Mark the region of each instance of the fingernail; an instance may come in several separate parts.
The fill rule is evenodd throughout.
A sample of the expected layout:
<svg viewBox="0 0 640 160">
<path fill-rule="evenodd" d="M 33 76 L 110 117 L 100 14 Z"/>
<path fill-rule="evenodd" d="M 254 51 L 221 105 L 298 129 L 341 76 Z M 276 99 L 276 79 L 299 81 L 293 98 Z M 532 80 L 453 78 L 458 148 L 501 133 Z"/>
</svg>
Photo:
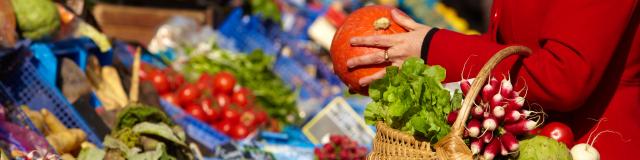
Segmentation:
<svg viewBox="0 0 640 160">
<path fill-rule="evenodd" d="M 351 60 L 348 60 L 347 63 L 347 67 L 349 68 L 353 68 L 353 63 L 355 63 Z"/>
<path fill-rule="evenodd" d="M 350 43 L 353 43 L 351 44 L 356 43 L 358 43 L 356 42 L 360 40 L 360 38 L 356 37 L 355 37 L 350 39 Z"/>
<path fill-rule="evenodd" d="M 365 81 L 366 83 L 366 78 L 363 78 L 359 80 L 359 83 L 361 87 L 365 87 L 366 86 Z"/>
</svg>

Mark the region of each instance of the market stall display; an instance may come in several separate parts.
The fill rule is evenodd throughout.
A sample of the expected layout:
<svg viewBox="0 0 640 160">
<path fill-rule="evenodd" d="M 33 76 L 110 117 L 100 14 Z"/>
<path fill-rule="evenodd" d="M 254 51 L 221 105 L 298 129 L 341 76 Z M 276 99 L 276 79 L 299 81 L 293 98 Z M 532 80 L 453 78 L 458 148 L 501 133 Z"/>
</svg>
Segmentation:
<svg viewBox="0 0 640 160">
<path fill-rule="evenodd" d="M 269 0 L 228 2 L 208 1 L 204 2 L 186 1 L 179 7 L 173 7 L 171 0 L 151 3 L 99 1 L 95 6 L 87 1 L 60 2 L 45 0 L 0 0 L 0 15 L 0 131 L 0 159 L 34 159 L 42 157 L 53 159 L 270 159 L 332 160 L 337 159 L 393 159 L 399 157 L 425 159 L 442 158 L 520 159 L 599 159 L 599 152 L 592 146 L 593 142 L 577 144 L 570 126 L 555 122 L 545 123 L 546 113 L 526 99 L 526 88 L 514 88 L 511 81 L 515 77 L 488 75 L 492 66 L 511 54 L 525 55 L 529 50 L 523 47 L 511 47 L 496 54 L 475 79 L 468 77 L 454 83 L 444 84 L 447 69 L 437 65 L 426 65 L 422 59 L 410 58 L 399 64 L 387 62 L 386 43 L 376 47 L 354 46 L 349 42 L 352 37 L 404 33 L 408 30 L 392 20 L 391 11 L 468 34 L 476 33 L 448 7 L 437 1 L 384 1 L 366 2 Z M 367 54 L 379 54 L 380 64 L 353 68 L 346 63 L 348 59 Z M 360 85 L 359 79 L 376 74 L 382 77 L 369 85 Z"/>
</svg>

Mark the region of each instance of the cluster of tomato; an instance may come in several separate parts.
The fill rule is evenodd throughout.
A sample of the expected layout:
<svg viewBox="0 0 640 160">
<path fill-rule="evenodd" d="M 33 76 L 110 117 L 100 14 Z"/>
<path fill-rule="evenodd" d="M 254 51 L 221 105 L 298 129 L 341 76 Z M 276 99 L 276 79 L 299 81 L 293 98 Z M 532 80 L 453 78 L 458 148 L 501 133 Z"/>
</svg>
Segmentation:
<svg viewBox="0 0 640 160">
<path fill-rule="evenodd" d="M 331 142 L 325 144 L 321 147 L 315 148 L 314 153 L 317 159 L 320 160 L 364 160 L 366 156 L 367 150 L 364 146 L 358 146 L 357 142 L 354 141 L 343 135 L 331 135 L 329 139 Z"/>
<path fill-rule="evenodd" d="M 240 139 L 244 138 L 261 126 L 265 125 L 268 120 L 267 113 L 254 103 L 255 98 L 249 89 L 236 84 L 236 79 L 230 72 L 222 71 L 212 75 L 205 73 L 201 74 L 198 80 L 193 83 L 186 82 L 183 76 L 169 68 L 163 69 L 156 69 L 147 65 L 143 65 L 140 75 L 142 81 L 148 81 L 152 83 L 158 93 L 164 100 L 182 108 L 186 112 L 198 119 L 209 124 L 212 127 L 234 139 Z"/>
</svg>

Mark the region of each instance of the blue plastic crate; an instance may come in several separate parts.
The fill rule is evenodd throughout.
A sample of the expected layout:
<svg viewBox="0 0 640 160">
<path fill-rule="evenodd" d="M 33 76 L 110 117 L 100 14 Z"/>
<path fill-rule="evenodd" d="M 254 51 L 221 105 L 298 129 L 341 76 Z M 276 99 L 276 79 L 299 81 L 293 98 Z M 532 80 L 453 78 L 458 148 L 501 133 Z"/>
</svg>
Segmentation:
<svg viewBox="0 0 640 160">
<path fill-rule="evenodd" d="M 273 37 L 269 37 L 271 31 L 272 33 L 274 28 L 279 26 L 275 25 L 266 25 L 256 16 L 243 16 L 243 9 L 234 9 L 219 28 L 220 38 L 217 42 L 220 47 L 236 52 L 250 53 L 257 49 L 263 50 L 266 54 L 273 55 L 277 54 L 280 48 L 279 44 L 273 41 Z"/>
<path fill-rule="evenodd" d="M 202 144 L 205 147 L 210 150 L 214 150 L 218 146 L 229 142 L 231 138 L 214 129 L 204 122 L 200 121 L 184 112 L 183 110 L 164 100 L 160 100 L 160 103 L 164 110 L 174 121 L 176 123 L 184 128 L 188 136 Z"/>
<path fill-rule="evenodd" d="M 28 52 L 17 53 L 12 57 L 5 57 L 4 62 L 6 62 L 2 64 L 3 70 L 0 74 L 0 92 L 10 99 L 6 100 L 12 105 L 26 105 L 35 110 L 39 110 L 45 108 L 55 115 L 66 127 L 73 128 L 79 128 L 86 132 L 89 141 L 102 148 L 102 143 L 101 138 L 96 135 L 91 128 L 74 108 L 58 90 L 40 76 L 37 70 L 37 60 Z"/>
</svg>

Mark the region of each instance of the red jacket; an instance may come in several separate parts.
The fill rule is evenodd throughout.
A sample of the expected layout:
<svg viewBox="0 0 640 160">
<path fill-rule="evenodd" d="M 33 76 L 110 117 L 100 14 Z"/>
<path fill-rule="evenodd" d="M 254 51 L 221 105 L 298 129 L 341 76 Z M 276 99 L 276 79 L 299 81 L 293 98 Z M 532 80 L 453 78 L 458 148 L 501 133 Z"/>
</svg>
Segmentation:
<svg viewBox="0 0 640 160">
<path fill-rule="evenodd" d="M 596 122 L 587 118 L 607 118 L 595 132 L 610 130 L 620 132 L 624 139 L 615 134 L 607 133 L 601 135 L 594 144 L 603 159 L 627 159 L 633 157 L 640 151 L 640 29 L 638 25 L 640 18 L 640 3 L 636 0 L 494 0 L 489 31 L 485 34 L 478 36 L 469 36 L 446 30 L 440 30 L 432 37 L 428 51 L 427 63 L 440 65 L 447 69 L 447 82 L 459 81 L 465 60 L 470 57 L 466 70 L 473 66 L 472 73 L 477 73 L 481 67 L 496 51 L 509 45 L 524 45 L 532 49 L 533 53 L 530 57 L 520 60 L 515 57 L 507 58 L 494 70 L 494 74 L 500 75 L 510 73 L 516 83 L 515 89 L 519 89 L 526 83 L 528 90 L 527 99 L 531 102 L 540 104 L 550 115 L 550 120 L 563 122 L 571 127 L 578 143 L 586 142 L 590 132 L 594 131 Z"/>
</svg>

